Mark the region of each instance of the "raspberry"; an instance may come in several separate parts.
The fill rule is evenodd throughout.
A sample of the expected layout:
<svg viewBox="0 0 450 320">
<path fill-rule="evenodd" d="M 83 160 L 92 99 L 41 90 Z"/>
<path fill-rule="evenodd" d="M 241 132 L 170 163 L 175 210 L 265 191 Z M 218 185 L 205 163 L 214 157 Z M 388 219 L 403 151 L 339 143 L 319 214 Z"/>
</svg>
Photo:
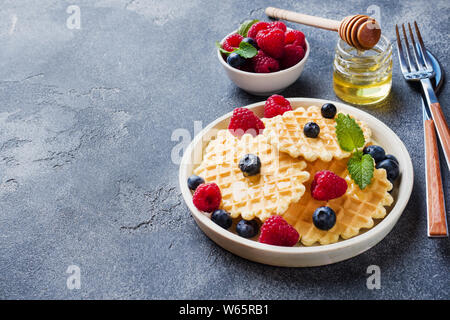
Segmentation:
<svg viewBox="0 0 450 320">
<path fill-rule="evenodd" d="M 279 70 L 280 69 L 279 62 L 275 59 L 267 55 L 261 50 L 259 50 L 257 55 L 251 59 L 251 61 L 253 68 L 254 72 L 259 73 L 266 73 L 275 72 Z"/>
<path fill-rule="evenodd" d="M 294 45 L 293 44 L 289 44 L 284 47 L 284 53 L 282 59 L 280 60 L 281 68 L 284 69 L 291 67 L 298 63 L 298 62 L 302 60 L 305 55 L 305 51 L 304 51 L 303 47 Z"/>
<path fill-rule="evenodd" d="M 274 21 L 276 22 L 269 23 L 271 24 L 267 27 L 271 29 L 276 28 L 280 29 L 284 32 L 286 32 L 287 28 L 285 24 L 283 22 L 279 21 Z"/>
<path fill-rule="evenodd" d="M 291 44 L 299 46 L 302 46 L 306 51 L 306 47 L 305 36 L 301 31 L 295 30 L 290 30 L 285 33 L 285 44 Z"/>
<path fill-rule="evenodd" d="M 243 40 L 243 36 L 242 36 L 238 34 L 233 34 L 229 36 L 223 41 L 222 47 L 223 49 L 230 52 L 239 47 L 240 42 Z"/>
<path fill-rule="evenodd" d="M 266 118 L 270 118 L 275 117 L 275 116 L 284 114 L 284 112 L 292 110 L 292 108 L 290 102 L 280 95 L 273 95 L 267 99 L 265 103 L 264 110 L 264 117 Z"/>
<path fill-rule="evenodd" d="M 267 28 L 270 24 L 266 22 L 257 22 L 251 26 L 247 33 L 247 37 L 254 39 L 256 39 L 256 37 L 259 31 L 260 31 Z"/>
<path fill-rule="evenodd" d="M 316 173 L 313 181 L 311 185 L 311 193 L 313 198 L 317 200 L 325 200 L 325 201 L 333 199 L 340 197 L 346 193 L 347 188 L 347 184 L 346 180 L 340 177 L 334 173 L 328 170 L 324 170 Z"/>
<path fill-rule="evenodd" d="M 272 29 L 266 29 L 259 31 L 256 37 L 256 40 L 259 47 L 262 50 L 267 54 L 276 59 L 281 58 L 283 54 L 285 42 L 285 35 L 283 31 L 277 28 Z"/>
<path fill-rule="evenodd" d="M 222 199 L 220 190 L 218 186 L 214 183 L 205 183 L 207 184 L 202 184 L 198 186 L 193 196 L 193 202 L 196 208 L 202 211 L 208 212 L 212 212 L 218 209 L 220 205 Z"/>
<path fill-rule="evenodd" d="M 232 134 L 239 137 L 246 133 L 248 133 L 255 136 L 261 133 L 265 127 L 263 123 L 251 110 L 244 108 L 236 108 L 233 112 L 228 128 Z"/>
<path fill-rule="evenodd" d="M 259 238 L 259 242 L 273 245 L 284 246 L 294 246 L 298 242 L 299 238 L 299 233 L 280 216 L 275 215 L 268 218 L 261 227 L 261 232 Z"/>
</svg>

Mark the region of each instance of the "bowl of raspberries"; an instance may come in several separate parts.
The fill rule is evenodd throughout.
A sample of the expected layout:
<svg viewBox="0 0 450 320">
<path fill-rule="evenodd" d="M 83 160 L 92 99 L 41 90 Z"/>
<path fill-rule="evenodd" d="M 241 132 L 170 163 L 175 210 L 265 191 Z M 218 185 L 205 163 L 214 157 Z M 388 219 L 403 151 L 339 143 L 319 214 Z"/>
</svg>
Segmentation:
<svg viewBox="0 0 450 320">
<path fill-rule="evenodd" d="M 297 80 L 301 74 L 303 70 L 310 51 L 310 47 L 304 35 L 301 31 L 288 28 L 282 21 L 268 22 L 254 20 L 247 20 L 236 30 L 228 35 L 220 42 L 216 42 L 218 58 L 226 72 L 227 76 L 240 88 L 252 94 L 265 96 L 281 92 Z"/>
</svg>

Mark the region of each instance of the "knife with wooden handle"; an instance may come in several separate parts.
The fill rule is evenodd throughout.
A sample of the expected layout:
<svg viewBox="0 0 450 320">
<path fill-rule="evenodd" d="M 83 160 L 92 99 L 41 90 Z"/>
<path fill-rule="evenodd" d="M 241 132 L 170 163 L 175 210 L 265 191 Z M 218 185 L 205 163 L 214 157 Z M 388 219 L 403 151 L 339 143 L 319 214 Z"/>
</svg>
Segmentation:
<svg viewBox="0 0 450 320">
<path fill-rule="evenodd" d="M 439 158 L 438 141 L 435 127 L 436 123 L 436 119 L 432 119 L 432 112 L 426 102 L 426 98 L 422 98 L 422 103 L 424 127 L 426 181 L 426 185 L 427 191 L 426 195 L 427 203 L 427 232 L 429 237 L 444 237 L 448 236 L 448 227 L 446 219 L 446 215 L 445 200 L 442 181 L 442 177 Z M 429 57 L 436 75 L 435 80 L 436 86 L 431 86 L 436 95 L 443 83 L 443 76 L 441 68 L 438 61 L 432 54 L 428 52 Z"/>
</svg>

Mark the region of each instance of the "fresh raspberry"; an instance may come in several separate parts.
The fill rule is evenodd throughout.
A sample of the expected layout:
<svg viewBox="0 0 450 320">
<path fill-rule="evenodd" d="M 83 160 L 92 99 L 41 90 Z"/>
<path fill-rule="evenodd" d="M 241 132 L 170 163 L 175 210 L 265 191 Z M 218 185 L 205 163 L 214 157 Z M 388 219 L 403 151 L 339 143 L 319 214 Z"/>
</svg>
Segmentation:
<svg viewBox="0 0 450 320">
<path fill-rule="evenodd" d="M 284 47 L 284 52 L 283 56 L 280 61 L 280 64 L 282 69 L 286 69 L 295 65 L 302 60 L 305 55 L 305 51 L 304 51 L 303 47 L 294 45 L 293 44 L 289 44 Z"/>
<path fill-rule="evenodd" d="M 272 95 L 266 100 L 264 108 L 264 117 L 266 118 L 270 118 L 275 117 L 275 116 L 284 114 L 284 112 L 292 110 L 292 108 L 290 102 L 282 96 L 280 95 Z"/>
<path fill-rule="evenodd" d="M 324 170 L 316 173 L 313 181 L 311 185 L 311 193 L 313 198 L 317 200 L 325 200 L 325 201 L 333 199 L 340 197 L 346 193 L 347 188 L 347 184 L 346 180 L 340 177 L 334 173 L 328 170 Z"/>
<path fill-rule="evenodd" d="M 250 110 L 246 108 L 236 108 L 233 112 L 228 128 L 232 134 L 239 137 L 246 133 L 248 133 L 255 136 L 261 133 L 265 127 L 263 122 Z"/>
<path fill-rule="evenodd" d="M 287 28 L 285 24 L 283 22 L 279 21 L 274 21 L 276 22 L 269 23 L 271 24 L 267 27 L 271 29 L 276 28 L 280 29 L 284 32 L 286 32 Z"/>
<path fill-rule="evenodd" d="M 266 54 L 261 50 L 259 50 L 257 55 L 251 59 L 251 61 L 253 68 L 254 72 L 259 73 L 267 73 L 279 71 L 280 68 L 279 63 L 277 60 L 271 57 Z"/>
<path fill-rule="evenodd" d="M 202 184 L 198 186 L 193 196 L 193 202 L 196 208 L 202 211 L 208 212 L 212 212 L 218 209 L 220 205 L 222 199 L 220 190 L 216 183 L 207 183 L 206 184 Z"/>
<path fill-rule="evenodd" d="M 223 41 L 222 47 L 223 49 L 230 52 L 239 47 L 240 42 L 243 40 L 243 36 L 242 36 L 239 34 L 233 34 L 229 36 Z"/>
<path fill-rule="evenodd" d="M 285 33 L 285 44 L 291 44 L 299 46 L 302 46 L 306 51 L 306 47 L 305 36 L 301 31 L 295 30 L 290 30 Z"/>
<path fill-rule="evenodd" d="M 285 35 L 283 31 L 277 28 L 272 29 L 265 29 L 258 32 L 256 39 L 258 45 L 260 49 L 270 56 L 276 59 L 281 58 L 283 54 L 285 42 Z"/>
<path fill-rule="evenodd" d="M 275 215 L 268 218 L 261 227 L 260 231 L 259 242 L 273 245 L 284 246 L 294 246 L 298 241 L 300 236 L 296 229 L 290 225 L 281 217 L 281 216 Z"/>
<path fill-rule="evenodd" d="M 257 22 L 251 26 L 247 33 L 247 37 L 254 39 L 256 39 L 256 37 L 259 31 L 260 31 L 267 28 L 270 24 L 267 22 Z"/>
</svg>

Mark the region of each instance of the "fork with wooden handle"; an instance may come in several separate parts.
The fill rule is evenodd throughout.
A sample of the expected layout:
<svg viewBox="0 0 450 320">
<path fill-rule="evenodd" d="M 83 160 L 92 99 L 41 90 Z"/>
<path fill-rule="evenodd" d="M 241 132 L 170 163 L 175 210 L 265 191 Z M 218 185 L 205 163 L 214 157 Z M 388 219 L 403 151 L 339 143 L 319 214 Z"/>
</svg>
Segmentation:
<svg viewBox="0 0 450 320">
<path fill-rule="evenodd" d="M 440 134 L 440 129 L 444 130 L 443 135 L 439 135 L 442 147 L 446 155 L 446 147 L 450 142 L 450 138 L 446 140 L 445 135 L 449 133 L 444 116 L 441 111 L 437 113 L 432 111 L 440 110 L 440 106 L 437 100 L 434 89 L 430 80 L 436 74 L 431 61 L 424 46 L 417 23 L 415 23 L 415 29 L 420 43 L 416 44 L 410 23 L 408 23 L 416 65 L 411 62 L 408 37 L 404 25 L 402 27 L 405 44 L 405 49 L 403 47 L 398 26 L 396 26 L 397 46 L 400 65 L 404 78 L 408 81 L 420 81 L 422 83 L 429 110 L 425 107 L 423 108 L 424 124 L 426 180 L 427 192 L 427 205 L 428 237 L 439 237 L 448 236 L 448 229 L 446 219 L 445 201 L 444 197 L 440 167 L 435 127 Z M 430 97 L 435 100 L 434 109 Z"/>
</svg>

